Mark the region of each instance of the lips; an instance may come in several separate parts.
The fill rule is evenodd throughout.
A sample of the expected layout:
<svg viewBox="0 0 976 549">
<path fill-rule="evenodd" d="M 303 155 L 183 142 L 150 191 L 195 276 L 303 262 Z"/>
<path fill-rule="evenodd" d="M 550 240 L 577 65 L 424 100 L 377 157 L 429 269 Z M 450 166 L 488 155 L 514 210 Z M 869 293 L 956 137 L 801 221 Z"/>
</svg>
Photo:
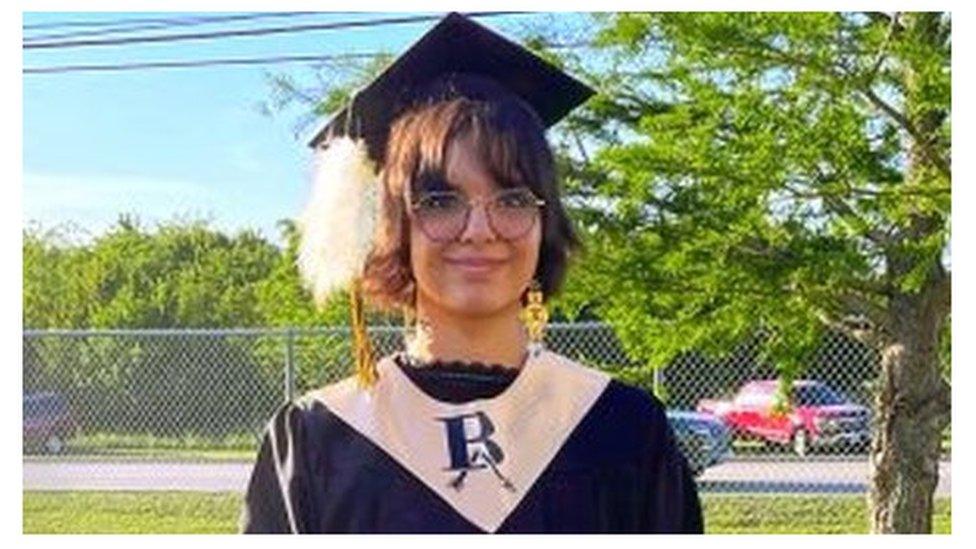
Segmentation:
<svg viewBox="0 0 976 549">
<path fill-rule="evenodd" d="M 468 256 L 453 258 L 449 257 L 445 258 L 445 262 L 464 271 L 474 273 L 481 273 L 486 272 L 504 263 L 504 260 L 477 256 Z"/>
</svg>

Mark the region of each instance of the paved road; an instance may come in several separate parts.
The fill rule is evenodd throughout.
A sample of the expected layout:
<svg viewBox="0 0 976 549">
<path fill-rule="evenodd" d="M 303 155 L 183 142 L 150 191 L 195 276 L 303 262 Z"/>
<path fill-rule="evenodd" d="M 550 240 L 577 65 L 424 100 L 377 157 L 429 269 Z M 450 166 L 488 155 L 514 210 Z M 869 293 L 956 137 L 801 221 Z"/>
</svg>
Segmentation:
<svg viewBox="0 0 976 549">
<path fill-rule="evenodd" d="M 867 492 L 870 480 L 867 460 L 816 458 L 804 460 L 787 458 L 782 460 L 759 459 L 753 460 L 739 459 L 723 463 L 708 469 L 699 479 L 699 489 L 718 492 L 774 492 L 805 493 L 862 493 Z M 936 491 L 937 496 L 944 497 L 951 495 L 951 461 L 941 461 L 940 466 L 940 476 Z"/>
<path fill-rule="evenodd" d="M 245 491 L 252 464 L 248 462 L 221 462 L 215 463 L 90 461 L 76 459 L 69 461 L 24 459 L 23 481 L 25 490 L 130 490 Z M 756 459 L 738 459 L 710 468 L 698 479 L 703 491 L 719 492 L 864 493 L 868 485 L 868 466 L 864 460 L 817 458 L 806 460 L 786 458 L 782 460 Z M 940 463 L 940 480 L 937 490 L 939 496 L 950 496 L 951 484 L 950 461 Z"/>
<path fill-rule="evenodd" d="M 217 492 L 245 490 L 252 464 L 244 462 L 189 463 L 185 462 L 111 461 L 81 461 L 74 459 L 70 461 L 27 460 L 23 462 L 23 486 L 25 490 L 112 490 L 167 491 L 171 490 Z"/>
</svg>

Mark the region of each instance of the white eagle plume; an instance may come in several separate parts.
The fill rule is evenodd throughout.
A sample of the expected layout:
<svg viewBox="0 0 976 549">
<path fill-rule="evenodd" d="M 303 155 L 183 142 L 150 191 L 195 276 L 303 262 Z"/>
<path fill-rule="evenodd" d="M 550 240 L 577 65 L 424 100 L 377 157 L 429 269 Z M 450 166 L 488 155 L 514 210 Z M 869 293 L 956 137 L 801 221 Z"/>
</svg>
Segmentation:
<svg viewBox="0 0 976 549">
<path fill-rule="evenodd" d="M 300 239 L 297 261 L 297 266 L 303 283 L 311 292 L 317 306 L 322 306 L 334 292 L 348 289 L 351 282 L 361 275 L 367 257 L 372 248 L 374 232 L 379 212 L 379 185 L 373 163 L 369 159 L 364 141 L 340 137 L 332 140 L 324 149 L 316 149 L 312 170 L 312 185 L 310 199 L 297 221 Z"/>
</svg>

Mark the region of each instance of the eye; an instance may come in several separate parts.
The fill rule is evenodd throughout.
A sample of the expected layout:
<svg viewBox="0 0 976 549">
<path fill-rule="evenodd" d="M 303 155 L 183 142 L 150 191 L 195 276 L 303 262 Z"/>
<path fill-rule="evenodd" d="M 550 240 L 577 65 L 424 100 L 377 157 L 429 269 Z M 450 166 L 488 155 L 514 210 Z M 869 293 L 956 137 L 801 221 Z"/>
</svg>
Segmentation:
<svg viewBox="0 0 976 549">
<path fill-rule="evenodd" d="M 514 189 L 516 190 L 505 191 L 499 194 L 496 200 L 499 205 L 508 208 L 530 208 L 536 206 L 536 196 L 528 189 Z"/>
<path fill-rule="evenodd" d="M 418 208 L 429 210 L 450 210 L 458 208 L 462 205 L 462 199 L 458 194 L 449 192 L 436 192 L 432 193 L 427 193 L 421 196 L 417 203 Z"/>
</svg>

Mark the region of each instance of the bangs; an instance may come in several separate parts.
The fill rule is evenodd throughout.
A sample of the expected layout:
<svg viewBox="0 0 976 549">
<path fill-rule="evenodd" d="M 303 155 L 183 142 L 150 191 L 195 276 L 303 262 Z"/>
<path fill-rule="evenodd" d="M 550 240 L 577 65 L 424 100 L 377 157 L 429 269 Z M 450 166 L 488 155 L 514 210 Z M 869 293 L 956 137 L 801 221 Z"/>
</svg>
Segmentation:
<svg viewBox="0 0 976 549">
<path fill-rule="evenodd" d="M 415 138 L 416 163 L 411 178 L 410 194 L 452 190 L 456 189 L 446 178 L 446 160 L 449 147 L 461 139 L 471 139 L 475 145 L 478 158 L 500 188 L 527 186 L 539 195 L 544 177 L 537 171 L 539 151 L 549 152 L 543 137 L 539 143 L 543 130 L 533 115 L 525 111 L 493 103 L 456 99 L 428 109 L 408 122 L 415 127 L 411 133 Z"/>
</svg>

